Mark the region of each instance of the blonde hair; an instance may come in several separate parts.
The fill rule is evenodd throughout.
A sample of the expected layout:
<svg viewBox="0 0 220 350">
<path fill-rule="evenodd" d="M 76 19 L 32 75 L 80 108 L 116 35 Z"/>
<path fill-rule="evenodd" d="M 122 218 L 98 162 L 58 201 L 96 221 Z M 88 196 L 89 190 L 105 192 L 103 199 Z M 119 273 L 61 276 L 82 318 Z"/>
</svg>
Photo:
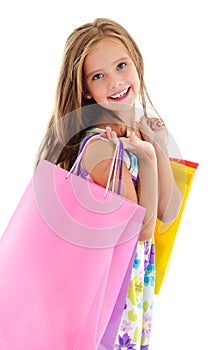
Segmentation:
<svg viewBox="0 0 220 350">
<path fill-rule="evenodd" d="M 144 80 L 144 62 L 140 51 L 136 43 L 132 37 L 124 27 L 112 20 L 105 18 L 97 18 L 94 22 L 85 24 L 75 29 L 68 38 L 65 45 L 59 77 L 56 91 L 54 108 L 52 116 L 49 122 L 46 134 L 39 151 L 36 164 L 43 158 L 59 164 L 66 169 L 69 169 L 76 157 L 78 152 L 80 142 L 88 126 L 95 125 L 96 117 L 100 116 L 101 111 L 101 107 L 95 104 L 95 100 L 89 100 L 85 98 L 85 88 L 83 67 L 85 58 L 92 49 L 94 49 L 103 38 L 107 38 L 119 41 L 124 45 L 134 63 L 138 73 L 140 81 L 140 101 L 143 107 L 144 112 L 147 116 L 146 108 L 148 103 L 153 107 L 146 88 Z M 90 111 L 84 107 L 89 105 Z M 93 115 L 93 119 L 91 121 L 91 115 Z M 91 112 L 91 104 L 93 107 Z"/>
</svg>

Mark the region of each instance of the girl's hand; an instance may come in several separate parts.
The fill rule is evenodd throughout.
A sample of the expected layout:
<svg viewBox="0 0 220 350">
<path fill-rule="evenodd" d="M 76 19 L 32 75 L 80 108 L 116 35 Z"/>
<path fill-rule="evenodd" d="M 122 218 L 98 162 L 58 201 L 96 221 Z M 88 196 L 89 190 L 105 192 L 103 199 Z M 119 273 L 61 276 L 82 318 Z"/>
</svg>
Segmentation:
<svg viewBox="0 0 220 350">
<path fill-rule="evenodd" d="M 129 151 L 133 153 L 140 158 L 147 155 L 150 159 L 155 159 L 156 155 L 155 154 L 155 150 L 154 146 L 150 142 L 143 140 L 142 140 L 137 136 L 136 136 L 134 131 L 127 131 L 127 137 L 120 137 L 120 138 L 124 145 L 124 148 Z M 118 137 L 116 132 L 112 130 L 110 126 L 106 126 L 106 131 L 104 131 L 100 133 L 102 137 L 107 139 L 113 143 L 113 144 L 117 144 L 117 141 Z"/>
<path fill-rule="evenodd" d="M 109 140 L 110 141 L 114 144 L 117 144 L 117 134 L 116 132 L 112 130 L 110 126 L 106 126 L 106 131 L 104 131 L 100 133 L 101 137 L 102 137 Z"/>
<path fill-rule="evenodd" d="M 120 139 L 123 141 L 125 148 L 138 156 L 140 156 L 141 151 L 143 153 L 144 153 L 145 157 L 147 155 L 150 159 L 154 159 L 155 157 L 155 151 L 154 147 L 150 142 L 143 140 L 142 140 L 137 136 L 136 136 L 134 131 L 129 131 L 127 132 L 127 136 L 125 139 L 124 137 Z"/>
<path fill-rule="evenodd" d="M 167 146 L 168 136 L 167 130 L 163 121 L 159 118 L 146 118 L 144 115 L 140 120 L 139 125 L 139 129 L 143 140 L 150 142 L 155 146 L 164 147 L 162 146 Z"/>
</svg>

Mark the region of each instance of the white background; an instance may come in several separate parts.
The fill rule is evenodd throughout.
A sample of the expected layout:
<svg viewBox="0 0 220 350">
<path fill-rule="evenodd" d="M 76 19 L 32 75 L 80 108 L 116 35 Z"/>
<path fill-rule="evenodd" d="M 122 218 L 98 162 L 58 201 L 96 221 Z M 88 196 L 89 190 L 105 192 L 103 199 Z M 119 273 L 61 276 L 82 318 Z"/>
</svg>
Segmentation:
<svg viewBox="0 0 220 350">
<path fill-rule="evenodd" d="M 177 237 L 170 270 L 160 295 L 155 298 L 154 316 L 151 346 L 151 350 L 220 349 L 219 330 L 219 247 L 219 179 L 217 167 L 219 162 L 219 92 L 220 71 L 219 34 L 220 30 L 218 1 L 190 0 L 141 0 L 133 2 L 112 0 L 108 2 L 95 0 L 91 1 L 41 1 L 10 0 L 0 4 L 0 110 L 1 114 L 0 139 L 1 170 L 0 193 L 0 237 L 32 175 L 36 153 L 45 131 L 53 107 L 54 95 L 64 44 L 69 34 L 79 25 L 93 20 L 97 17 L 109 17 L 123 24 L 133 36 L 142 51 L 145 62 L 145 78 L 151 98 L 181 150 L 183 158 L 199 163 Z"/>
</svg>

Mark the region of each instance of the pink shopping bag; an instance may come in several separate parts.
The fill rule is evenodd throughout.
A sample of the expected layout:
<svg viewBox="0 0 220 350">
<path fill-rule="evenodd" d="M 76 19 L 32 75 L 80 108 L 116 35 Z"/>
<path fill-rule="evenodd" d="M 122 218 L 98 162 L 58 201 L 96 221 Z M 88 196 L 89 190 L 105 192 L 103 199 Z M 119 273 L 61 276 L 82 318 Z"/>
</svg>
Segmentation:
<svg viewBox="0 0 220 350">
<path fill-rule="evenodd" d="M 0 350 L 56 350 L 111 349 L 123 309 L 135 250 L 145 211 L 142 207 L 113 192 L 65 170 L 43 159 L 39 164 L 4 233 L 0 242 Z M 122 153 L 121 146 L 116 149 L 114 164 L 114 172 L 120 162 L 118 161 Z M 80 163 L 78 157 L 76 167 Z"/>
</svg>

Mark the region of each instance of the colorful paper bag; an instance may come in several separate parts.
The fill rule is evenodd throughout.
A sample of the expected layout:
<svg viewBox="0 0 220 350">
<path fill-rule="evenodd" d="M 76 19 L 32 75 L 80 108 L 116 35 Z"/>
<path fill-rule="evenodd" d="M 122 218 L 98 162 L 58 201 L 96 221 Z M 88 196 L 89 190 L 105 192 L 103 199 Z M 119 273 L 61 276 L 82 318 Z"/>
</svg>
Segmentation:
<svg viewBox="0 0 220 350">
<path fill-rule="evenodd" d="M 109 349 L 103 344 L 110 344 L 110 349 L 114 342 L 124 305 L 135 251 L 145 211 L 144 208 L 90 181 L 71 173 L 43 159 L 38 166 L 0 241 L 0 340 L 1 350 L 60 350 Z M 122 153 L 119 146 L 117 150 L 115 164 Z"/>
<path fill-rule="evenodd" d="M 192 183 L 198 164 L 193 162 L 171 158 L 171 165 L 175 179 L 180 190 L 182 195 L 183 199 L 182 205 L 178 217 L 172 223 L 166 224 L 157 219 L 155 233 L 154 235 L 155 239 L 155 253 L 156 271 L 156 275 L 155 294 L 159 294 L 163 284 L 169 268 L 169 265 L 176 237 L 180 222 L 181 221 L 186 202 L 191 188 Z"/>
</svg>

